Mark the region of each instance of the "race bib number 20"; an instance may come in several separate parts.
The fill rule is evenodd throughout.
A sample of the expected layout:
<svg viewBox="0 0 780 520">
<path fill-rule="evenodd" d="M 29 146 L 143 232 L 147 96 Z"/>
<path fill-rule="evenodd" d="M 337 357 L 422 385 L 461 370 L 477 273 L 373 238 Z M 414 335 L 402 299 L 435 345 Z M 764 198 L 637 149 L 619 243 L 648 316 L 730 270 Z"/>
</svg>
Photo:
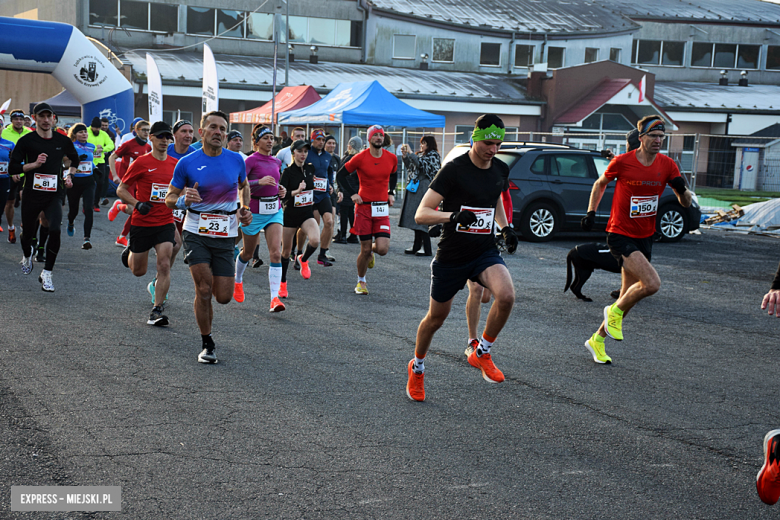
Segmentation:
<svg viewBox="0 0 780 520">
<path fill-rule="evenodd" d="M 488 234 L 492 233 L 495 213 L 495 208 L 482 208 L 465 206 L 461 206 L 461 211 L 466 210 L 473 212 L 477 216 L 477 221 L 473 224 L 469 226 L 465 226 L 458 224 L 456 231 L 458 232 L 474 234 Z"/>
<path fill-rule="evenodd" d="M 655 216 L 657 212 L 658 200 L 658 196 L 631 196 L 630 215 L 631 218 L 641 218 Z"/>
</svg>

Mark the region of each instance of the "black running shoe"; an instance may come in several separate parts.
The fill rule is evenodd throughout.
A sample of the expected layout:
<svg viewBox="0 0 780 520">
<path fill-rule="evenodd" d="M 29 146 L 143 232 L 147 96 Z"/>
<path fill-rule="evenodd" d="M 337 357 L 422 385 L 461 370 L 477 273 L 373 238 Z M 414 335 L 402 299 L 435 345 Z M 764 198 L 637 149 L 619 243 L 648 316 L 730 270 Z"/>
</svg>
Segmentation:
<svg viewBox="0 0 780 520">
<path fill-rule="evenodd" d="M 91 239 L 85 239 L 81 247 L 84 250 L 88 250 L 92 248 L 92 246 L 90 240 Z"/>
<path fill-rule="evenodd" d="M 214 351 L 216 347 L 211 346 L 209 347 L 204 347 L 202 351 L 198 357 L 198 362 L 202 363 L 206 363 L 213 364 L 218 362 L 217 358 Z"/>
<path fill-rule="evenodd" d="M 252 268 L 257 268 L 263 265 L 264 263 L 262 259 L 260 258 L 255 258 L 252 265 Z"/>
<path fill-rule="evenodd" d="M 301 270 L 301 266 L 298 260 L 298 256 L 296 256 L 294 263 L 294 268 L 296 271 L 300 271 Z"/>
<path fill-rule="evenodd" d="M 129 260 L 130 248 L 128 245 L 123 251 L 121 255 L 121 260 L 123 265 L 127 268 L 129 268 Z"/>
<path fill-rule="evenodd" d="M 167 326 L 169 323 L 167 316 L 163 315 L 161 307 L 154 307 L 147 322 L 148 325 L 159 326 Z"/>
<path fill-rule="evenodd" d="M 35 261 L 40 263 L 45 262 L 45 253 L 44 249 L 38 249 L 35 259 Z"/>
</svg>

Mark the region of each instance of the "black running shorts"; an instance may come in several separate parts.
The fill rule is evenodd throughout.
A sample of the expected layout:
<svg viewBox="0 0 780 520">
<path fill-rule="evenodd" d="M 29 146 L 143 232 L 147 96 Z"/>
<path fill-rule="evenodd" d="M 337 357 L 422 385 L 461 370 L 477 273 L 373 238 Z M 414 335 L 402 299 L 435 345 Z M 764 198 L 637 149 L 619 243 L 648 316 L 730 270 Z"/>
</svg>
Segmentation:
<svg viewBox="0 0 780 520">
<path fill-rule="evenodd" d="M 638 251 L 644 255 L 649 262 L 651 260 L 653 237 L 639 238 L 635 238 L 613 233 L 607 233 L 607 244 L 613 257 L 617 260 L 618 264 L 622 267 L 623 263 L 623 257 L 627 257 L 634 252 Z"/>
<path fill-rule="evenodd" d="M 184 230 L 182 238 L 186 258 L 189 266 L 205 263 L 211 266 L 212 276 L 235 277 L 235 266 L 233 255 L 235 244 L 235 237 L 206 237 Z"/>
<path fill-rule="evenodd" d="M 162 243 L 169 242 L 175 245 L 175 233 L 176 229 L 173 223 L 160 226 L 130 226 L 129 241 L 130 251 L 134 253 L 142 253 L 147 251 Z"/>
</svg>

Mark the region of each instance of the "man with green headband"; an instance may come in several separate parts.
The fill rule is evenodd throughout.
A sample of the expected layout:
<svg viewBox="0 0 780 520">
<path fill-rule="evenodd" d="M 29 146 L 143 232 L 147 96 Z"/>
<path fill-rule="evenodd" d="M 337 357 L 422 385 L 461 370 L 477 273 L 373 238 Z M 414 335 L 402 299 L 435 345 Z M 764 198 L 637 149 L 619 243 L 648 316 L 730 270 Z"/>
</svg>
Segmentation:
<svg viewBox="0 0 780 520">
<path fill-rule="evenodd" d="M 501 383 L 505 377 L 491 359 L 491 347 L 508 319 L 514 304 L 515 296 L 512 278 L 495 244 L 494 223 L 498 223 L 509 253 L 514 253 L 518 243 L 514 230 L 509 226 L 500 195 L 509 187 L 509 168 L 503 161 L 494 159 L 504 138 L 505 128 L 501 119 L 495 115 L 489 114 L 478 117 L 472 136 L 472 147 L 468 153 L 456 158 L 441 169 L 431 183 L 415 215 L 416 223 L 427 225 L 444 224 L 435 259 L 431 265 L 432 278 L 429 311 L 418 327 L 415 356 L 408 364 L 407 396 L 414 401 L 424 401 L 424 360 L 436 331 L 442 326 L 450 311 L 454 297 L 471 280 L 491 290 L 495 298 L 479 345 L 468 357 L 469 364 L 481 370 L 483 378 L 490 383 Z M 441 203 L 442 211 L 436 211 Z"/>
</svg>

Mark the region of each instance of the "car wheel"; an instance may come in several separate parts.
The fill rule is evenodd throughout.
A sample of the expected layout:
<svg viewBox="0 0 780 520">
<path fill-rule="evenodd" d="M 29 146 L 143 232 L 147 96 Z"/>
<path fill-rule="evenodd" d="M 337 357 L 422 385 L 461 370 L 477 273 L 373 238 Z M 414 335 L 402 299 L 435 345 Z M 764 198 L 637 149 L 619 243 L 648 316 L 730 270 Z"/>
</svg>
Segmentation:
<svg viewBox="0 0 780 520">
<path fill-rule="evenodd" d="M 656 218 L 656 232 L 660 235 L 661 241 L 668 242 L 675 242 L 680 240 L 688 231 L 689 227 L 686 214 L 681 208 L 673 205 L 668 205 L 661 208 Z"/>
<path fill-rule="evenodd" d="M 521 220 L 521 232 L 525 239 L 535 242 L 549 241 L 557 233 L 559 226 L 559 221 L 557 213 L 550 204 L 542 202 L 537 202 L 531 204 L 525 211 Z"/>
</svg>

